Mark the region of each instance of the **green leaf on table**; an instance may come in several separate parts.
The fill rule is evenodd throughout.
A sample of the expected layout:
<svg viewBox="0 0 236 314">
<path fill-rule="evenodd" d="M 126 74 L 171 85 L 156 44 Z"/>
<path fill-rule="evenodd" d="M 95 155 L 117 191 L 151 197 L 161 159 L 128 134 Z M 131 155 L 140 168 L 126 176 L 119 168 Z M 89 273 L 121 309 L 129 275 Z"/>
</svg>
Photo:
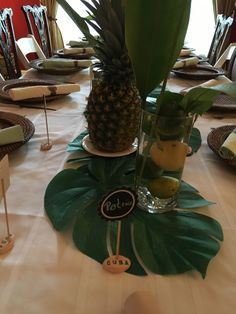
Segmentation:
<svg viewBox="0 0 236 314">
<path fill-rule="evenodd" d="M 207 206 L 213 204 L 214 204 L 214 202 L 208 201 L 202 197 L 199 193 L 192 191 L 184 191 L 180 190 L 177 201 L 177 208 L 186 209 L 195 209 Z"/>
<path fill-rule="evenodd" d="M 183 192 L 198 192 L 196 193 L 200 192 L 195 188 L 186 182 L 185 181 L 181 181 L 180 191 L 181 190 Z"/>
<path fill-rule="evenodd" d="M 88 134 L 88 131 L 83 131 L 85 132 L 80 133 L 73 141 L 68 144 L 67 148 L 67 152 L 77 152 L 81 151 L 85 152 L 85 151 L 82 146 L 82 142 L 84 137 Z"/>
<path fill-rule="evenodd" d="M 73 233 L 73 240 L 77 247 L 80 251 L 101 263 L 108 257 L 108 252 L 106 242 L 107 222 L 100 217 L 97 212 L 98 202 L 90 202 L 86 206 L 84 212 L 78 212 L 76 222 L 74 226 Z"/>
<path fill-rule="evenodd" d="M 121 185 L 126 184 L 126 186 L 130 186 L 134 185 L 134 175 L 129 175 L 130 171 L 134 170 L 134 162 L 135 158 L 131 155 L 126 157 L 110 158 L 95 157 L 91 163 L 89 164 L 88 169 L 92 177 L 96 178 L 100 183 L 100 187 L 104 190 L 108 190 Z"/>
<path fill-rule="evenodd" d="M 82 157 L 71 158 L 67 160 L 67 163 L 72 163 L 70 164 L 75 163 L 79 163 L 88 162 L 92 157 L 92 155 L 88 156 L 85 156 L 87 157 L 81 156 Z"/>
<path fill-rule="evenodd" d="M 198 150 L 201 146 L 202 140 L 200 130 L 194 127 L 193 127 L 191 131 L 189 143 L 190 148 L 191 147 L 193 152 L 197 152 Z"/>
<path fill-rule="evenodd" d="M 54 177 L 47 187 L 44 199 L 44 206 L 47 214 L 56 230 L 62 230 L 68 226 L 76 215 L 76 212 L 80 209 L 81 203 L 86 195 L 89 194 L 89 198 L 93 198 L 95 196 L 91 192 L 91 186 L 96 190 L 96 181 L 88 175 L 86 164 L 77 169 L 66 169 L 62 171 Z"/>
<path fill-rule="evenodd" d="M 143 267 L 140 263 L 136 255 L 134 246 L 133 245 L 133 240 L 132 233 L 134 220 L 133 219 L 133 215 L 132 215 L 127 217 L 127 218 L 122 220 L 121 229 L 122 233 L 120 239 L 120 254 L 124 256 L 129 258 L 131 261 L 131 266 L 127 272 L 133 274 L 142 276 L 147 274 Z M 116 253 L 117 233 L 117 222 L 109 222 L 109 238 L 111 243 L 112 251 Z"/>
<path fill-rule="evenodd" d="M 176 274 L 195 269 L 200 272 L 203 278 L 205 277 L 208 264 L 212 258 L 216 255 L 220 248 L 219 241 L 223 241 L 223 235 L 221 227 L 217 221 L 209 217 L 191 212 L 185 212 L 171 211 L 164 214 L 151 215 L 137 211 L 135 215 L 137 219 L 134 226 L 134 243 L 137 251 L 142 261 L 149 270 L 155 273 L 162 274 Z"/>
</svg>

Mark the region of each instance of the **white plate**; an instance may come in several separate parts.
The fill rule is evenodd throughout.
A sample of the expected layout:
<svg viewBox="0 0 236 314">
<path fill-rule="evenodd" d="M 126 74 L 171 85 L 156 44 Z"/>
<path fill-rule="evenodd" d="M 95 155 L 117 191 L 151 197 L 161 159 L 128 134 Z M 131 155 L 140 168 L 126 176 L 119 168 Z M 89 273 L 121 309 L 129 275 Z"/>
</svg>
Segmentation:
<svg viewBox="0 0 236 314">
<path fill-rule="evenodd" d="M 82 143 L 82 147 L 88 152 L 95 155 L 106 157 L 119 157 L 128 155 L 136 151 L 137 149 L 137 138 L 134 142 L 131 147 L 123 151 L 119 152 L 111 152 L 101 151 L 94 147 L 93 143 L 90 140 L 89 135 L 86 135 L 83 139 Z"/>
</svg>

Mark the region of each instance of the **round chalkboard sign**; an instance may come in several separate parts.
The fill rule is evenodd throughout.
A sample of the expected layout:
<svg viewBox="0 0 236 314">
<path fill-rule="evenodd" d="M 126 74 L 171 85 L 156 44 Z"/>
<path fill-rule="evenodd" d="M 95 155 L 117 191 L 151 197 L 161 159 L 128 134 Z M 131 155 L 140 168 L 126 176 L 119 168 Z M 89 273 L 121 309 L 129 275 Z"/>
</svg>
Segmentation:
<svg viewBox="0 0 236 314">
<path fill-rule="evenodd" d="M 102 217 L 108 220 L 119 220 L 125 217 L 131 213 L 136 204 L 137 200 L 136 194 L 133 190 L 126 188 L 120 188 L 115 190 L 114 190 L 106 195 L 101 202 L 98 210 Z"/>
</svg>

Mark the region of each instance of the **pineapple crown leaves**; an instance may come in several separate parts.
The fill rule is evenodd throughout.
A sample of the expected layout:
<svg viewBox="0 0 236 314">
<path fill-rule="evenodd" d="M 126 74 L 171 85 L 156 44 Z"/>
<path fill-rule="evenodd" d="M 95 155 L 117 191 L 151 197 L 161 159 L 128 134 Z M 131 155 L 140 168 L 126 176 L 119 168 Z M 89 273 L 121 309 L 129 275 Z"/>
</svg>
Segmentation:
<svg viewBox="0 0 236 314">
<path fill-rule="evenodd" d="M 104 73 L 103 77 L 111 80 L 119 81 L 121 78 L 127 80 L 134 80 L 134 75 L 131 62 L 126 45 L 125 34 L 125 9 L 124 0 L 91 0 L 91 4 L 86 0 L 81 0 L 88 10 L 87 11 L 88 17 L 83 18 L 70 7 L 66 0 L 57 0 L 62 6 L 83 33 L 88 41 L 93 45 L 96 53 L 96 56 L 100 61 L 93 67 L 100 68 Z M 99 37 L 93 36 L 89 31 L 88 25 L 90 26 L 98 33 Z"/>
<path fill-rule="evenodd" d="M 87 23 L 91 25 L 105 41 L 106 39 L 107 38 L 103 38 L 103 30 L 104 30 L 112 29 L 112 33 L 113 33 L 115 38 L 116 36 L 119 40 L 120 44 L 124 44 L 125 40 L 124 33 L 124 17 L 123 20 L 123 26 L 122 23 L 119 19 L 120 13 L 115 12 L 118 10 L 118 12 L 122 12 L 122 7 L 116 6 L 114 10 L 113 5 L 113 3 L 121 4 L 121 2 L 119 1 L 115 1 L 111 2 L 108 0 L 100 0 L 99 2 L 96 0 L 92 0 L 94 6 L 93 6 L 85 0 L 81 0 L 84 4 L 91 12 L 87 11 L 87 12 L 91 18 L 92 16 L 95 21 L 96 21 L 97 25 L 91 20 L 87 20 Z"/>
<path fill-rule="evenodd" d="M 125 22 L 124 5 L 124 0 L 119 1 L 115 0 L 111 0 L 111 4 L 117 14 L 117 16 L 121 24 L 122 28 L 122 34 L 124 34 L 125 29 L 124 25 L 125 27 Z"/>
<path fill-rule="evenodd" d="M 94 66 L 103 70 L 103 78 L 108 77 L 110 81 L 119 79 L 126 80 L 133 79 L 134 77 L 131 63 L 126 46 L 125 37 L 125 31 L 124 6 L 122 0 L 112 0 L 114 1 L 106 0 L 92 0 L 93 5 L 89 3 L 85 0 L 81 0 L 86 7 L 90 10 L 86 12 L 95 19 L 86 21 L 99 34 L 100 38 L 96 42 L 95 49 L 97 57 L 100 61 Z"/>
<path fill-rule="evenodd" d="M 90 43 L 92 45 L 96 44 L 96 40 L 95 39 L 90 33 L 88 26 L 86 22 L 88 19 L 89 18 L 84 18 L 79 15 L 67 2 L 66 0 L 56 0 L 62 7 L 67 13 L 73 21 L 81 31 Z"/>
<path fill-rule="evenodd" d="M 120 56 L 122 52 L 122 47 L 116 37 L 108 30 L 104 30 L 103 34 L 104 38 L 104 40 L 106 43 L 110 43 L 108 45 L 113 51 L 114 55 Z"/>
</svg>

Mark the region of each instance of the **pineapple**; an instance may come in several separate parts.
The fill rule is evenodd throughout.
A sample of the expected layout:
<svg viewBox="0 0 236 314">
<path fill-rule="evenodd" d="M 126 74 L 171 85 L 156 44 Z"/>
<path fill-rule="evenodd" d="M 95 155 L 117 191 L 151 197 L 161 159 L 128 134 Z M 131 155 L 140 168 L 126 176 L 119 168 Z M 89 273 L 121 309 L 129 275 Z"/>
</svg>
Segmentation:
<svg viewBox="0 0 236 314">
<path fill-rule="evenodd" d="M 124 16 L 124 8 L 122 4 L 122 0 L 92 0 L 93 7 L 87 1 L 82 0 L 89 10 L 93 19 L 87 22 L 98 32 L 99 37 L 94 48 L 99 61 L 95 66 L 101 73 L 99 78 L 93 86 L 88 98 L 88 102 L 84 113 L 87 121 L 90 140 L 97 149 L 110 152 L 117 152 L 125 150 L 131 146 L 138 132 L 139 118 L 141 110 L 141 99 L 134 80 L 134 76 L 131 63 L 125 43 Z"/>
</svg>

